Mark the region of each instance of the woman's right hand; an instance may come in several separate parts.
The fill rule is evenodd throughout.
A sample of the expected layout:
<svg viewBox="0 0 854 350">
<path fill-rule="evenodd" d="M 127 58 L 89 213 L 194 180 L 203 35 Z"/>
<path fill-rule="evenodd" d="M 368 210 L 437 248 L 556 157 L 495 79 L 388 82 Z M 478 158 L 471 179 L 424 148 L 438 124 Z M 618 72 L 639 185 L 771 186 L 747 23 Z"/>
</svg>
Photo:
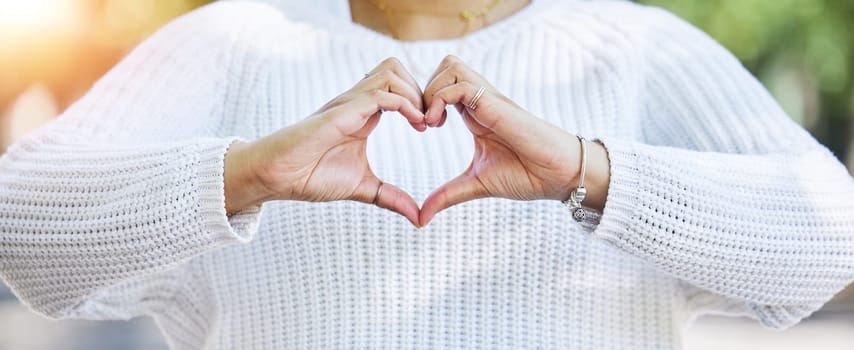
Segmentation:
<svg viewBox="0 0 854 350">
<path fill-rule="evenodd" d="M 352 88 L 329 102 L 308 118 L 251 143 L 234 142 L 230 147 L 225 160 L 225 210 L 230 214 L 269 200 L 295 200 L 317 202 L 341 200 L 353 200 L 373 204 L 399 213 L 417 225 L 419 214 L 419 207 L 409 194 L 395 186 L 380 181 L 369 166 L 366 154 L 367 137 L 376 126 L 383 111 L 398 111 L 418 131 L 426 130 L 423 111 L 422 92 L 413 78 L 396 59 L 391 58 L 384 61 Z"/>
</svg>

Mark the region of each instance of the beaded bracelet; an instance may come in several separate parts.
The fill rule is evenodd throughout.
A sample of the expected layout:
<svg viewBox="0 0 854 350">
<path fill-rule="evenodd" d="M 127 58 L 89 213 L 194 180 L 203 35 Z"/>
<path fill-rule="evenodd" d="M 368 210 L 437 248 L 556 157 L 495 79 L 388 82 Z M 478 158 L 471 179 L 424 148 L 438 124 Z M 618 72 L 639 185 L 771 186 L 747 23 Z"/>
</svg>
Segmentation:
<svg viewBox="0 0 854 350">
<path fill-rule="evenodd" d="M 579 184 L 577 188 L 572 191 L 569 198 L 563 202 L 568 207 L 573 219 L 586 228 L 593 229 L 599 224 L 602 215 L 594 209 L 584 206 L 581 204 L 586 196 L 586 189 L 584 183 L 586 171 L 587 155 L 587 150 L 586 139 L 580 135 L 576 135 L 581 144 L 581 168 L 579 178 Z"/>
</svg>

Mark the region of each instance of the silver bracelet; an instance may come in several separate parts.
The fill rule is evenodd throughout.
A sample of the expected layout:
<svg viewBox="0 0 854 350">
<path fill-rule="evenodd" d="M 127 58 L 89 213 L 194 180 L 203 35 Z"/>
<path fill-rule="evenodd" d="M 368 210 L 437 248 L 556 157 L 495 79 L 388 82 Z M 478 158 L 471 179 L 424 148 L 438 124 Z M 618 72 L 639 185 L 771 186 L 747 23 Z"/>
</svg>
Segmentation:
<svg viewBox="0 0 854 350">
<path fill-rule="evenodd" d="M 586 188 L 584 184 L 586 171 L 587 155 L 587 150 L 586 139 L 580 135 L 576 135 L 581 145 L 581 167 L 579 177 L 579 184 L 577 188 L 572 191 L 569 198 L 563 202 L 568 207 L 573 219 L 586 228 L 592 229 L 600 222 L 601 214 L 594 209 L 581 205 L 586 196 Z"/>
</svg>

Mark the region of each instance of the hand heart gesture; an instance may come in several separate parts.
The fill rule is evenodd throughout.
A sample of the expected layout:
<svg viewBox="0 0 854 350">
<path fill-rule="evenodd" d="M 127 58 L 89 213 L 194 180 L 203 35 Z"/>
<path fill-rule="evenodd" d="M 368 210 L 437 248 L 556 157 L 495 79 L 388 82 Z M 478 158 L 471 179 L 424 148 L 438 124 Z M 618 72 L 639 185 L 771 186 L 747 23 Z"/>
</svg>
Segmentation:
<svg viewBox="0 0 854 350">
<path fill-rule="evenodd" d="M 532 115 L 501 94 L 484 79 L 456 57 L 448 56 L 440 64 L 423 94 L 411 76 L 395 58 L 384 61 L 350 90 L 332 100 L 309 118 L 250 144 L 235 143 L 229 151 L 226 160 L 226 207 L 229 213 L 273 199 L 313 201 L 354 200 L 374 204 L 401 214 L 417 226 L 425 226 L 440 211 L 459 203 L 485 197 L 497 197 L 519 200 L 566 199 L 577 185 L 580 165 L 580 144 L 573 135 Z M 430 194 L 420 210 L 410 195 L 397 187 L 380 181 L 371 169 L 366 156 L 366 139 L 378 123 L 383 110 L 400 112 L 417 131 L 424 131 L 428 127 L 442 127 L 447 117 L 446 108 L 449 104 L 455 106 L 473 137 L 475 150 L 472 161 L 465 171 Z M 605 148 L 595 142 L 590 144 L 587 180 L 588 196 L 584 204 L 595 209 L 604 207 L 608 181 L 608 163 Z"/>
</svg>

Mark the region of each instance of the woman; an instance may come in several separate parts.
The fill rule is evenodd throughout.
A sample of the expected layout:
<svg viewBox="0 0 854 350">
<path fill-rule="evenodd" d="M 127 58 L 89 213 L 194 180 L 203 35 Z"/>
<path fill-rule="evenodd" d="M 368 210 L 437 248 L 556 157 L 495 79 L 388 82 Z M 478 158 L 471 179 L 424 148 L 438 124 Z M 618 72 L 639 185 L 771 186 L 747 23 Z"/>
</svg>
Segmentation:
<svg viewBox="0 0 854 350">
<path fill-rule="evenodd" d="M 709 312 L 749 315 L 768 327 L 784 329 L 806 317 L 854 279 L 854 183 L 841 163 L 784 114 L 762 86 L 710 38 L 664 11 L 623 2 L 501 1 L 440 1 L 428 6 L 405 0 L 350 0 L 307 8 L 284 4 L 281 12 L 264 5 L 230 2 L 213 4 L 173 22 L 140 46 L 59 120 L 12 148 L 0 163 L 0 272 L 19 297 L 36 311 L 54 318 L 123 319 L 147 314 L 155 318 L 173 349 L 393 348 L 509 348 L 648 349 L 680 348 L 680 328 L 696 315 Z M 588 195 L 581 201 L 590 217 L 579 224 L 560 202 L 579 189 L 583 163 Z"/>
</svg>

